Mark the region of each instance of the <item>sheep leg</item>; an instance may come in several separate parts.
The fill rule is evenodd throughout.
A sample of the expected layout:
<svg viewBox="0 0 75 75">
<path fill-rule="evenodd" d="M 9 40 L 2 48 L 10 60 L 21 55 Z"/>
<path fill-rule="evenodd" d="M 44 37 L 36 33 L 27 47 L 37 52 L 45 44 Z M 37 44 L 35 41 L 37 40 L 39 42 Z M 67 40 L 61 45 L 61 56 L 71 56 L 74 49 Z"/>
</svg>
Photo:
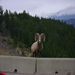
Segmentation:
<svg viewBox="0 0 75 75">
<path fill-rule="evenodd" d="M 36 52 L 33 52 L 33 57 L 36 57 Z"/>
<path fill-rule="evenodd" d="M 37 51 L 33 52 L 33 57 L 36 57 L 37 55 Z"/>
<path fill-rule="evenodd" d="M 42 52 L 42 50 L 38 50 L 38 57 L 40 57 Z"/>
</svg>

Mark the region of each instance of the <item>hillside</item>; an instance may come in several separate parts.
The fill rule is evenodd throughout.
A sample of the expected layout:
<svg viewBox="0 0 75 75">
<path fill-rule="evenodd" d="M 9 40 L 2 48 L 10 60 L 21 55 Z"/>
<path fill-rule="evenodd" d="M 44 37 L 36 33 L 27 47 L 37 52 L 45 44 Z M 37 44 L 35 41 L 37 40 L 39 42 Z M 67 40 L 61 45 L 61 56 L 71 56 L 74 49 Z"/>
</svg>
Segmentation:
<svg viewBox="0 0 75 75">
<path fill-rule="evenodd" d="M 6 36 L 7 35 L 11 37 L 12 40 L 13 38 L 14 42 L 12 45 L 17 48 L 17 45 L 20 49 L 21 47 L 21 50 L 25 53 L 21 53 L 25 56 L 27 55 L 25 55 L 29 50 L 30 52 L 30 48 L 32 44 L 34 41 L 34 37 L 35 33 L 43 33 L 41 32 L 45 33 L 46 37 L 46 41 L 44 43 L 44 48 L 41 53 L 41 56 L 39 57 L 75 57 L 75 28 L 71 27 L 73 26 L 69 26 L 65 23 L 61 22 L 60 21 L 51 19 L 39 18 L 35 16 L 35 17 L 30 16 L 29 14 L 24 11 L 22 12 L 24 13 L 21 13 L 17 14 L 16 12 L 12 13 L 13 12 L 8 12 L 8 10 L 7 10 L 3 13 L 1 13 L 0 18 L 0 32 Z"/>
<path fill-rule="evenodd" d="M 6 35 L 5 36 L 1 34 L 3 33 L 0 33 L 0 55 L 4 55 L 15 56 L 28 56 L 29 52 L 30 53 L 28 49 L 30 48 L 28 48 L 20 47 L 20 45 L 19 47 L 20 43 L 19 41 L 17 45 L 14 43 L 14 39 L 13 39 L 10 37 Z M 22 42 L 21 44 L 24 45 Z"/>
</svg>

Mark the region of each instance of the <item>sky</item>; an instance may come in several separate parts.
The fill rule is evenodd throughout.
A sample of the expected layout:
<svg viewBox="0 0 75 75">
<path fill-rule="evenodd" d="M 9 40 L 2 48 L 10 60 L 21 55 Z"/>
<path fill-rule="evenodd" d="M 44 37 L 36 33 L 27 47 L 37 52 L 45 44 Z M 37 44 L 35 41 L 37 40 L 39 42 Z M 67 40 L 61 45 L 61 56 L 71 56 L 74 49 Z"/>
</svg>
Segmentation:
<svg viewBox="0 0 75 75">
<path fill-rule="evenodd" d="M 46 17 L 53 14 L 54 13 L 55 13 L 69 7 L 75 7 L 75 0 L 0 0 L 0 6 L 2 6 L 5 11 L 7 9 L 12 11 L 12 12 L 16 11 L 19 12 L 23 12 L 24 9 L 27 13 L 28 13 L 33 16 L 36 16 L 34 15 L 41 17 Z"/>
</svg>

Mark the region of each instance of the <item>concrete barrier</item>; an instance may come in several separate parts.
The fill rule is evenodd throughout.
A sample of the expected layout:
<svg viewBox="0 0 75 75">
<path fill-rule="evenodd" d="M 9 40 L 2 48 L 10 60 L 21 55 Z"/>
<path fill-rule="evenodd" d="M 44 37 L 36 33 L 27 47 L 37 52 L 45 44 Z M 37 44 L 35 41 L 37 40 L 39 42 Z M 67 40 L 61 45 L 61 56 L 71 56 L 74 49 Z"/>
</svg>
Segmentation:
<svg viewBox="0 0 75 75">
<path fill-rule="evenodd" d="M 66 58 L 41 58 L 39 59 L 38 57 L 37 62 L 37 73 L 39 74 L 52 75 L 75 75 L 75 59 L 71 58 L 72 59 Z"/>
<path fill-rule="evenodd" d="M 11 74 L 11 72 L 24 73 L 34 73 L 35 69 L 35 59 L 33 58 L 28 58 L 22 57 L 8 56 L 0 56 L 0 71 L 10 72 Z M 17 71 L 16 72 L 16 70 L 17 70 Z"/>
<path fill-rule="evenodd" d="M 25 57 L 11 56 L 0 56 L 0 71 L 4 71 L 8 73 L 8 75 L 14 75 L 12 74 L 17 75 L 36 75 L 34 74 L 39 75 L 75 75 L 75 58 L 37 58 Z"/>
</svg>

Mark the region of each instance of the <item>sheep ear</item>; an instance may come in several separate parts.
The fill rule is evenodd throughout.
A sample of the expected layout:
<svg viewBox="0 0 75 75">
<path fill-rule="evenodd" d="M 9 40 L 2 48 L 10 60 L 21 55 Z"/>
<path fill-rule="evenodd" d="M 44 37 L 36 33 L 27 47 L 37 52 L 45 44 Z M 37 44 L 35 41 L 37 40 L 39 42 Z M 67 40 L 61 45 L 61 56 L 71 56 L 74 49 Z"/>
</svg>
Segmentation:
<svg viewBox="0 0 75 75">
<path fill-rule="evenodd" d="M 41 33 L 41 37 L 42 41 L 45 41 L 45 37 L 46 38 L 44 33 Z"/>
<path fill-rule="evenodd" d="M 36 33 L 35 36 L 35 40 L 36 42 L 39 38 L 39 33 Z"/>
</svg>

